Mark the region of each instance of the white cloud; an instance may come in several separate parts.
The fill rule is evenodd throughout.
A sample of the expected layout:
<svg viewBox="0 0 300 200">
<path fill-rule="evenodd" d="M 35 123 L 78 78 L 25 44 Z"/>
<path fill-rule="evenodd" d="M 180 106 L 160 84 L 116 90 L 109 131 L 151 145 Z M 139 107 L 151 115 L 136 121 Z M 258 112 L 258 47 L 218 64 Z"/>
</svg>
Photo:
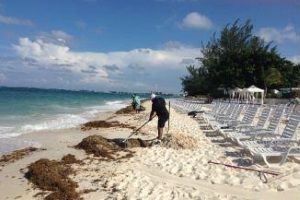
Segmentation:
<svg viewBox="0 0 300 200">
<path fill-rule="evenodd" d="M 61 45 L 51 43 L 47 43 L 40 39 L 33 41 L 27 38 L 22 38 L 19 40 L 19 44 L 14 46 L 15 49 L 23 58 L 32 59 L 46 67 L 50 67 L 58 69 L 63 69 L 72 71 L 76 73 L 82 73 L 82 70 L 88 70 L 90 65 L 95 64 L 92 62 L 87 62 L 84 56 L 74 52 L 70 51 L 69 47 Z M 99 79 L 103 79 L 109 75 L 101 68 L 97 68 L 93 70 L 95 71 L 94 75 L 98 75 Z"/>
<path fill-rule="evenodd" d="M 51 32 L 54 37 L 55 37 L 59 40 L 61 40 L 65 42 L 71 40 L 72 38 L 72 36 L 60 30 L 54 30 L 52 31 Z"/>
<path fill-rule="evenodd" d="M 5 16 L 0 14 L 0 23 L 15 25 L 33 26 L 33 22 L 31 20 L 25 19 L 16 18 L 8 16 Z"/>
<path fill-rule="evenodd" d="M 136 66 L 149 72 L 160 73 L 161 70 L 171 70 L 184 69 L 186 65 L 195 63 L 195 57 L 199 57 L 200 49 L 186 46 L 181 46 L 177 43 L 170 48 L 165 48 L 157 50 L 147 48 L 141 49 L 135 49 L 127 51 L 101 52 L 76 52 L 71 50 L 68 46 L 60 44 L 49 43 L 39 39 L 35 40 L 31 40 L 28 38 L 20 38 L 19 43 L 13 47 L 22 58 L 33 60 L 41 66 L 58 70 L 67 70 L 82 76 L 82 80 L 80 81 L 94 83 L 98 81 L 105 81 L 111 78 L 117 78 L 114 76 L 121 76 L 122 73 L 127 73 L 131 66 Z M 179 77 L 173 77 L 177 79 Z"/>
<path fill-rule="evenodd" d="M 300 55 L 295 55 L 297 56 L 293 56 L 287 59 L 289 59 L 289 60 L 296 64 L 300 64 Z"/>
<path fill-rule="evenodd" d="M 73 37 L 67 33 L 63 31 L 59 30 L 53 30 L 50 32 L 43 32 L 39 33 L 37 37 L 36 38 L 43 41 L 44 42 L 49 43 L 60 44 L 64 45 L 70 42 L 71 41 Z"/>
<path fill-rule="evenodd" d="M 192 12 L 188 14 L 187 14 L 182 21 L 181 25 L 182 27 L 198 29 L 208 29 L 212 28 L 213 24 L 211 20 L 207 17 L 206 16 L 201 14 L 197 12 Z"/>
<path fill-rule="evenodd" d="M 266 27 L 262 28 L 258 31 L 257 35 L 262 38 L 267 42 L 269 42 L 273 41 L 278 43 L 289 42 L 300 42 L 300 34 L 296 32 L 295 28 L 291 25 L 287 25 L 285 28 L 281 29 L 276 28 L 272 27 Z"/>
</svg>

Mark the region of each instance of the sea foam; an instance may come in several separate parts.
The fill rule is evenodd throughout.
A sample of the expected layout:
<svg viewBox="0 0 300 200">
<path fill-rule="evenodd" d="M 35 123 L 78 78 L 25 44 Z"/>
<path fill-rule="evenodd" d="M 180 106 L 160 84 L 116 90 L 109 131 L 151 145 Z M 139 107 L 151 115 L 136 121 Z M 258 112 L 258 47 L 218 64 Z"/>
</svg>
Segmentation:
<svg viewBox="0 0 300 200">
<path fill-rule="evenodd" d="M 61 129 L 72 128 L 87 122 L 92 119 L 97 117 L 99 115 L 104 112 L 113 111 L 121 108 L 125 106 L 127 101 L 108 101 L 103 104 L 105 105 L 93 106 L 83 107 L 79 113 L 73 114 L 59 114 L 51 116 L 44 116 L 44 118 L 37 120 L 36 123 L 31 123 L 25 124 L 19 127 L 10 127 L 0 126 L 0 138 L 4 138 L 15 137 L 22 134 L 27 133 L 38 131 L 49 130 L 56 130 Z"/>
</svg>

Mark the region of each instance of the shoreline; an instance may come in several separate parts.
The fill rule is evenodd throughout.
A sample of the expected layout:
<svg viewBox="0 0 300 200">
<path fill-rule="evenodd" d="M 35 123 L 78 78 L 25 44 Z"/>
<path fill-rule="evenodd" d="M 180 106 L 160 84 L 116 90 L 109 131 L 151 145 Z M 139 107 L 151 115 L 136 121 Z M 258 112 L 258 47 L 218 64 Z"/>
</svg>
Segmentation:
<svg viewBox="0 0 300 200">
<path fill-rule="evenodd" d="M 62 119 L 56 122 L 54 116 L 51 116 L 48 120 L 46 119 L 35 124 L 30 124 L 22 125 L 23 127 L 26 126 L 34 127 L 37 126 L 43 126 L 48 124 L 54 122 L 54 124 L 58 124 L 58 123 L 62 124 L 62 127 L 56 127 L 53 125 L 50 127 L 44 127 L 40 130 L 34 130 L 34 129 L 18 133 L 18 135 L 9 137 L 0 138 L 0 145 L 3 144 L 7 148 L 0 148 L 0 156 L 11 152 L 20 149 L 24 148 L 28 146 L 34 146 L 39 147 L 38 141 L 34 141 L 36 134 L 42 134 L 50 132 L 59 132 L 62 130 L 75 129 L 81 126 L 84 122 L 74 121 L 68 121 L 62 120 L 64 121 L 58 122 Z M 86 120 L 86 122 L 104 118 L 102 115 L 106 116 L 111 115 L 115 112 L 124 107 L 128 104 L 128 100 L 117 101 L 114 100 L 112 101 L 108 101 L 102 105 L 89 107 L 89 108 L 98 107 L 98 110 L 90 110 L 82 109 L 82 112 L 78 113 L 66 113 L 62 115 L 70 115 L 72 120 L 72 116 L 82 117 L 82 121 Z M 6 141 L 15 146 L 6 146 L 4 141 Z M 91 114 L 91 117 L 87 114 L 91 112 L 96 112 L 96 114 Z M 114 107 L 108 110 L 109 105 Z M 118 102 L 117 106 L 113 103 Z"/>
<path fill-rule="evenodd" d="M 236 147 L 223 147 L 214 141 L 221 139 L 208 137 L 199 127 L 197 122 L 185 114 L 181 114 L 171 108 L 170 134 L 165 133 L 166 141 L 162 146 L 155 146 L 147 148 L 132 148 L 133 156 L 124 160 L 107 161 L 74 148 L 82 139 L 92 135 L 98 135 L 110 139 L 127 137 L 133 129 L 119 127 L 101 128 L 83 131 L 79 127 L 75 128 L 52 131 L 47 131 L 22 135 L 24 139 L 34 138 L 43 143 L 46 150 L 34 152 L 13 163 L 0 168 L 0 195 L 5 199 L 43 199 L 42 195 L 36 195 L 43 192 L 23 177 L 28 165 L 42 158 L 59 160 L 67 154 L 73 154 L 83 164 L 71 164 L 76 173 L 69 177 L 78 184 L 77 191 L 89 191 L 80 195 L 84 199 L 152 199 L 156 198 L 169 199 L 196 199 L 200 198 L 209 199 L 280 199 L 284 198 L 295 199 L 300 195 L 300 165 L 289 161 L 282 170 L 287 176 L 277 179 L 269 176 L 270 183 L 264 185 L 256 173 L 239 170 L 235 170 L 209 164 L 208 160 L 217 160 L 221 162 L 232 164 L 235 159 L 234 154 Z M 115 121 L 137 127 L 148 119 L 150 106 L 150 102 L 144 102 L 147 111 L 136 114 L 123 114 L 117 115 L 113 111 L 100 116 L 95 120 Z M 152 139 L 156 137 L 156 118 L 142 129 L 140 133 L 132 138 Z"/>
<path fill-rule="evenodd" d="M 17 199 L 33 199 L 33 197 L 36 192 L 32 191 L 29 194 L 28 191 L 34 189 L 28 184 L 28 180 L 24 176 L 24 171 L 29 164 L 37 160 L 42 158 L 55 159 L 59 159 L 63 156 L 67 154 L 74 154 L 78 158 L 82 160 L 85 156 L 84 152 L 79 151 L 71 147 L 82 141 L 81 140 L 88 135 L 86 135 L 80 130 L 80 126 L 77 127 L 64 129 L 54 130 L 48 130 L 33 132 L 25 134 L 18 136 L 17 135 L 18 139 L 27 140 L 34 140 L 42 145 L 38 147 L 46 150 L 34 152 L 25 156 L 21 159 L 5 165 L 0 167 L 0 196 L 4 197 L 4 199 L 14 199 L 20 197 Z M 104 120 L 112 116 L 115 111 L 107 111 L 109 112 L 104 112 L 97 116 L 94 120 Z M 0 155 L 0 157 L 3 155 L 8 155 L 18 150 L 14 150 L 14 151 Z"/>
</svg>

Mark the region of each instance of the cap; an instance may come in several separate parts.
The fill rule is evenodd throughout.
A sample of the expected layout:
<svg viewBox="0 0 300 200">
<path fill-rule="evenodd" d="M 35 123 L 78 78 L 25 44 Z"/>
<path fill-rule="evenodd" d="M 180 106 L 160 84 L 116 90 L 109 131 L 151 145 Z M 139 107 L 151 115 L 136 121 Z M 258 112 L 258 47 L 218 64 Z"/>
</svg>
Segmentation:
<svg viewBox="0 0 300 200">
<path fill-rule="evenodd" d="M 151 100 L 155 98 L 156 96 L 153 92 L 151 95 Z"/>
</svg>

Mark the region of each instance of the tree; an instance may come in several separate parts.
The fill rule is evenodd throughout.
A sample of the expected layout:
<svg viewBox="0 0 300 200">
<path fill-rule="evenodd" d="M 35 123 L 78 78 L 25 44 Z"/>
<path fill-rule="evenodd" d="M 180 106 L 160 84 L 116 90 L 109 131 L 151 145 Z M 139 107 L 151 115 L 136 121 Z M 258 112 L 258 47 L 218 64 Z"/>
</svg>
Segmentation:
<svg viewBox="0 0 300 200">
<path fill-rule="evenodd" d="M 190 74 L 186 76 L 182 78 L 181 78 L 183 86 L 184 87 L 183 90 L 188 92 L 188 95 L 194 96 L 192 95 L 206 94 L 208 90 L 207 89 L 205 81 L 206 81 L 205 76 L 206 73 L 204 69 L 202 68 L 197 68 L 193 65 L 191 65 L 187 67 L 187 69 L 189 73 Z"/>
<path fill-rule="evenodd" d="M 187 92 L 190 95 L 205 94 L 209 92 L 212 93 L 220 87 L 223 87 L 227 89 L 237 87 L 247 87 L 253 84 L 265 89 L 267 91 L 269 87 L 273 88 L 281 86 L 288 87 L 300 85 L 299 77 L 300 73 L 299 65 L 295 65 L 281 56 L 277 51 L 277 48 L 271 43 L 267 43 L 252 33 L 253 29 L 253 26 L 249 20 L 242 24 L 241 25 L 237 19 L 232 25 L 228 24 L 223 29 L 217 38 L 216 32 L 206 44 L 202 44 L 202 57 L 197 58 L 202 66 L 200 67 L 191 66 L 187 67 L 188 75 L 182 78 L 182 82 L 183 90 Z"/>
<path fill-rule="evenodd" d="M 283 83 L 283 77 L 279 70 L 273 67 L 269 68 L 266 74 L 265 80 L 268 87 L 269 88 L 275 88 L 281 86 Z"/>
</svg>

